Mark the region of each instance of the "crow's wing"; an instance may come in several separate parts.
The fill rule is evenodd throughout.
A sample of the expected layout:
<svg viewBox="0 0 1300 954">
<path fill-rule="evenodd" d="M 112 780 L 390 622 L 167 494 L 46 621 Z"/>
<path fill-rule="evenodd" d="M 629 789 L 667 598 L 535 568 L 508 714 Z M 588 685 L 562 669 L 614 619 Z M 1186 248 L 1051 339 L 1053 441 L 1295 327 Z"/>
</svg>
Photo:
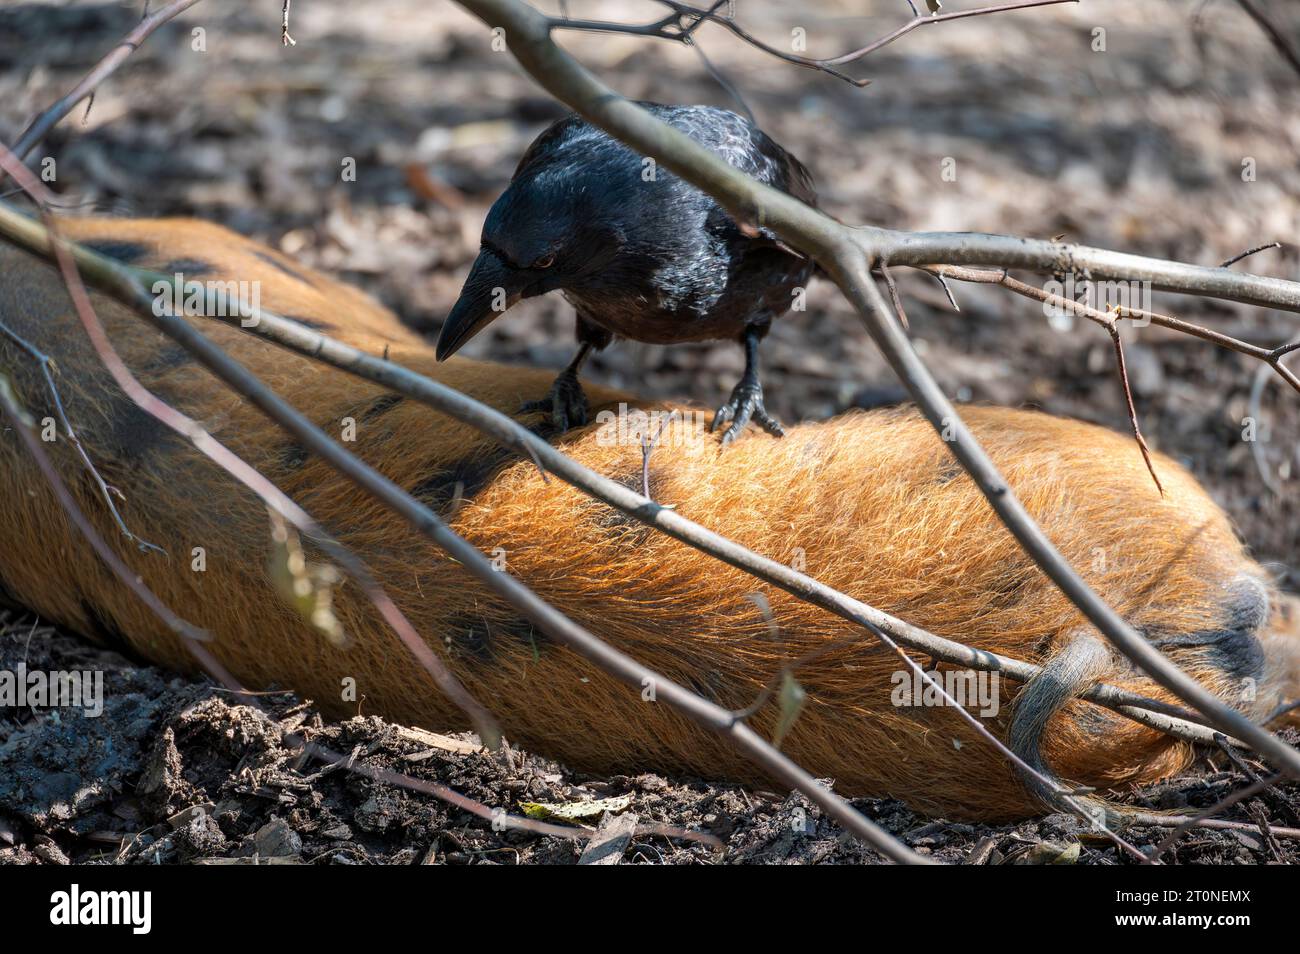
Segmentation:
<svg viewBox="0 0 1300 954">
<path fill-rule="evenodd" d="M 811 175 L 803 163 L 750 121 L 728 110 L 706 106 L 676 106 L 641 101 L 642 107 L 719 155 L 735 168 L 812 206 L 818 203 Z M 637 154 L 573 113 L 545 129 L 533 142 L 520 160 L 512 178 L 555 162 L 572 162 L 581 152 L 587 155 L 613 147 L 632 156 Z"/>
<path fill-rule="evenodd" d="M 657 104 L 641 103 L 658 116 L 722 157 L 732 166 L 763 183 L 785 192 L 814 207 L 817 201 L 811 174 L 804 164 L 749 120 L 731 111 L 709 106 L 661 106 Z"/>
</svg>

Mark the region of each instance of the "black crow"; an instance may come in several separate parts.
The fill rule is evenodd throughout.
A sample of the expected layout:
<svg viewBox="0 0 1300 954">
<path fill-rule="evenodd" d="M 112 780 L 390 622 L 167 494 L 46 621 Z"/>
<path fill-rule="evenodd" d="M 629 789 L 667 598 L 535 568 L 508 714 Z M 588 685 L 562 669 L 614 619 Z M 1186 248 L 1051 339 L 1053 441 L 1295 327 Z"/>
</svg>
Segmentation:
<svg viewBox="0 0 1300 954">
<path fill-rule="evenodd" d="M 758 374 L 758 345 L 774 318 L 786 312 L 813 272 L 813 262 L 785 246 L 768 229 L 742 229 L 715 200 L 573 114 L 546 129 L 524 154 L 508 187 L 490 209 L 482 232 L 481 250 L 437 341 L 437 359 L 444 360 L 517 300 L 559 289 L 576 309 L 579 350 L 544 400 L 526 403 L 520 412 L 545 411 L 559 431 L 587 422 L 587 403 L 577 374 L 592 349 L 602 349 L 618 336 L 655 344 L 733 338 L 745 347 L 746 367 L 743 377 L 713 419 L 711 430 L 731 422 L 722 439 L 725 445 L 741 434 L 751 418 L 776 437 L 784 434 L 781 425 L 765 409 Z M 641 103 L 651 113 L 726 159 L 734 167 L 811 205 L 817 200 L 805 165 L 745 118 L 718 107 Z"/>
</svg>

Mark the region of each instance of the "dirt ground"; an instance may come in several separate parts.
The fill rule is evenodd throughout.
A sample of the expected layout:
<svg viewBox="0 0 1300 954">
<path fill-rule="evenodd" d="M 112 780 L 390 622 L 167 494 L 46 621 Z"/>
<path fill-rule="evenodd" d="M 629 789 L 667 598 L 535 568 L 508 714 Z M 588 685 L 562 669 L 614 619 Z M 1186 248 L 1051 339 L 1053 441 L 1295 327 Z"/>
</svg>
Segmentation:
<svg viewBox="0 0 1300 954">
<path fill-rule="evenodd" d="M 881 857 L 844 834 L 801 796 L 649 774 L 592 778 L 530 754 L 514 751 L 510 760 L 473 748 L 471 735 L 451 737 L 396 726 L 366 715 L 331 725 L 289 694 L 263 696 L 260 709 L 232 703 L 229 694 L 123 658 L 47 627 L 9 616 L 0 635 L 0 668 L 105 670 L 104 713 L 92 718 L 73 708 L 6 710 L 0 720 L 0 863 L 565 864 L 579 861 L 585 841 L 518 831 L 502 831 L 442 802 L 303 755 L 290 734 L 355 759 L 357 763 L 440 784 L 482 803 L 520 816 L 527 805 L 587 805 L 576 824 L 595 827 L 604 813 L 598 803 L 618 800 L 615 810 L 635 814 L 638 825 L 621 851 L 621 864 L 738 864 L 879 863 Z M 919 852 L 953 864 L 1131 864 L 1105 837 L 1083 829 L 1073 816 L 1056 814 L 1014 826 L 974 825 L 918 816 L 895 799 L 856 799 L 854 806 Z M 1248 827 L 1185 834 L 1163 858 L 1166 863 L 1231 864 L 1300 863 L 1300 842 L 1274 836 L 1273 827 L 1300 827 L 1300 786 L 1287 784 L 1223 815 Z M 1246 780 L 1220 755 L 1188 775 L 1121 795 L 1121 803 L 1182 816 L 1215 804 Z M 1160 844 L 1170 828 L 1133 826 L 1123 836 L 1140 850 Z M 665 835 L 664 827 L 693 835 Z"/>
<path fill-rule="evenodd" d="M 899 228 L 1005 231 L 1212 264 L 1270 240 L 1285 243 L 1236 267 L 1299 279 L 1300 80 L 1234 3 L 1092 1 L 924 28 L 848 69 L 874 80 L 865 90 L 772 60 L 709 27 L 698 42 L 766 129 L 811 166 L 825 207 L 840 219 Z M 435 335 L 473 256 L 483 216 L 529 141 L 562 111 L 491 45 L 483 27 L 449 2 L 309 0 L 294 6 L 294 48 L 279 44 L 279 4 L 201 4 L 157 35 L 44 145 L 68 211 L 137 216 L 193 215 L 223 223 L 366 288 L 416 327 Z M 282 859 L 312 863 L 521 863 L 576 861 L 583 842 L 497 830 L 436 800 L 303 759 L 281 736 L 289 731 L 504 808 L 628 796 L 641 822 L 712 833 L 725 849 L 644 831 L 633 836 L 623 863 L 876 861 L 797 798 L 683 779 L 584 777 L 522 752 L 511 767 L 488 755 L 448 751 L 370 717 L 326 725 L 301 700 L 270 695 L 263 716 L 214 690 L 102 652 L 13 613 L 0 636 L 0 667 L 106 668 L 113 686 L 104 719 L 37 710 L 0 714 L 0 861 Z M 1257 442 L 1242 440 L 1256 366 L 1248 358 L 1152 328 L 1125 332 L 1132 384 L 1147 439 L 1195 470 L 1285 588 L 1300 591 L 1300 414 L 1295 393 L 1274 381 L 1262 393 Z M 1125 429 L 1127 423 L 1107 335 L 1094 325 L 1050 323 L 1036 305 L 984 286 L 955 286 L 960 314 L 928 277 L 899 276 L 917 344 L 950 394 L 962 401 L 1036 407 Z M 834 287 L 814 283 L 807 311 L 779 321 L 764 346 L 768 407 L 787 422 L 899 397 L 898 385 Z M 0 3 L 0 139 L 11 143 L 30 118 L 64 92 L 139 19 L 139 3 Z M 1122 863 L 1117 851 L 1056 816 L 1012 828 L 962 825 L 917 817 L 895 801 L 858 801 L 859 808 L 917 848 L 948 861 Z M 641 37 L 566 35 L 565 44 L 615 89 L 636 98 L 736 106 L 692 49 Z M 738 347 L 617 344 L 588 365 L 593 380 L 715 407 L 743 367 Z M 814 55 L 836 54 L 892 29 L 908 15 L 903 0 L 821 0 L 800 7 L 744 0 L 738 19 L 778 46 L 800 27 Z M 1294 787 L 1244 803 L 1225 817 L 1254 824 L 1254 831 L 1197 831 L 1179 842 L 1180 863 L 1295 862 L 1296 842 L 1273 838 L 1268 826 L 1300 826 Z M 571 310 L 556 296 L 523 303 L 467 347 L 467 355 L 558 369 L 572 352 Z M 1158 295 L 1157 309 L 1272 347 L 1300 334 L 1295 316 L 1226 303 Z M 1212 804 L 1243 780 L 1223 756 L 1212 754 L 1194 775 L 1125 796 L 1135 804 L 1180 811 Z M 652 3 L 569 3 L 572 14 L 635 21 L 658 15 Z M 1278 1 L 1264 4 L 1289 35 L 1300 38 L 1300 8 Z M 1157 828 L 1127 833 L 1139 847 L 1161 840 Z M 339 176 L 348 158 L 356 162 L 355 182 Z"/>
</svg>

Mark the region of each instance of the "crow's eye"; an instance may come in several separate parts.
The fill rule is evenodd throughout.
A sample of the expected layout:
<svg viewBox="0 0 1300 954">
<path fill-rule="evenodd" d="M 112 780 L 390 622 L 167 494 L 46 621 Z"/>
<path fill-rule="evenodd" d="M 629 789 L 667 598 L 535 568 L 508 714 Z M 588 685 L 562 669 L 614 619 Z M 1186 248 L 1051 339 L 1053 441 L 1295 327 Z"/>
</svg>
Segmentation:
<svg viewBox="0 0 1300 954">
<path fill-rule="evenodd" d="M 555 253 L 548 253 L 535 261 L 532 267 L 536 269 L 543 269 L 548 268 L 554 264 L 555 260 Z"/>
</svg>

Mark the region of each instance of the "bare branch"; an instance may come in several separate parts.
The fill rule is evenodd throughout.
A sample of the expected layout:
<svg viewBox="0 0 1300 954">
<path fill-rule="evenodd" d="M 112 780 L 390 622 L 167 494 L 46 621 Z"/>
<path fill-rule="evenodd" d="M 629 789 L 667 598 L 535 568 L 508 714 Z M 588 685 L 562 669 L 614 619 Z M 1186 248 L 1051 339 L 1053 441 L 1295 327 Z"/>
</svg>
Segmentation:
<svg viewBox="0 0 1300 954">
<path fill-rule="evenodd" d="M 638 25 L 596 20 L 575 20 L 564 16 L 548 18 L 550 29 L 592 32 L 608 32 L 665 39 L 689 43 L 694 33 L 705 22 L 716 24 L 751 46 L 766 54 L 791 64 L 829 74 L 859 88 L 869 85 L 870 79 L 857 79 L 833 68 L 858 61 L 920 27 L 974 17 L 1078 1 L 1074 0 L 1023 0 L 944 14 L 915 15 L 912 19 L 895 30 L 861 47 L 835 57 L 819 59 L 791 53 L 763 42 L 740 26 L 732 16 L 717 13 L 727 0 L 718 0 L 706 9 L 670 0 L 658 0 L 672 12 L 657 20 Z"/>
<path fill-rule="evenodd" d="M 1300 377 L 1280 362 L 1281 358 L 1300 347 L 1300 339 L 1270 350 L 1175 317 L 1148 310 L 1119 306 L 1111 313 L 1106 313 L 1085 304 L 1011 278 L 1004 269 L 998 271 L 945 265 L 941 266 L 921 266 L 927 273 L 972 283 L 998 284 L 1018 294 L 1086 318 L 1105 327 L 1117 319 L 1138 319 L 1201 339 L 1262 361 L 1300 394 Z"/>
<path fill-rule="evenodd" d="M 869 271 L 879 265 L 984 264 L 1055 272 L 1088 268 L 1093 275 L 1151 282 L 1156 287 L 1300 309 L 1300 284 L 1082 247 L 974 233 L 901 233 L 883 229 L 846 227 L 788 195 L 759 184 L 705 148 L 604 86 L 552 41 L 550 19 L 515 0 L 460 0 L 461 4 L 491 26 L 504 28 L 509 50 L 537 82 L 588 120 L 718 199 L 742 224 L 759 220 L 794 247 L 818 260 L 858 311 L 874 340 L 937 431 L 951 433 L 950 449 L 1026 552 L 1096 628 L 1139 668 L 1204 715 L 1212 725 L 1245 741 L 1300 779 L 1300 754 L 1221 700 L 1161 654 L 1098 596 L 1068 563 L 1026 511 L 930 374 L 893 318 Z"/>
<path fill-rule="evenodd" d="M 1153 289 L 1300 312 L 1300 283 L 1234 271 L 1227 268 L 1192 265 L 1091 247 L 988 233 L 932 232 L 903 232 L 866 226 L 849 231 L 858 247 L 886 254 L 890 265 L 965 265 L 1027 270 L 1042 274 L 1070 273 L 1090 275 L 1094 280 L 1113 280 L 1149 283 Z M 764 204 L 771 197 L 763 194 Z"/>
</svg>

